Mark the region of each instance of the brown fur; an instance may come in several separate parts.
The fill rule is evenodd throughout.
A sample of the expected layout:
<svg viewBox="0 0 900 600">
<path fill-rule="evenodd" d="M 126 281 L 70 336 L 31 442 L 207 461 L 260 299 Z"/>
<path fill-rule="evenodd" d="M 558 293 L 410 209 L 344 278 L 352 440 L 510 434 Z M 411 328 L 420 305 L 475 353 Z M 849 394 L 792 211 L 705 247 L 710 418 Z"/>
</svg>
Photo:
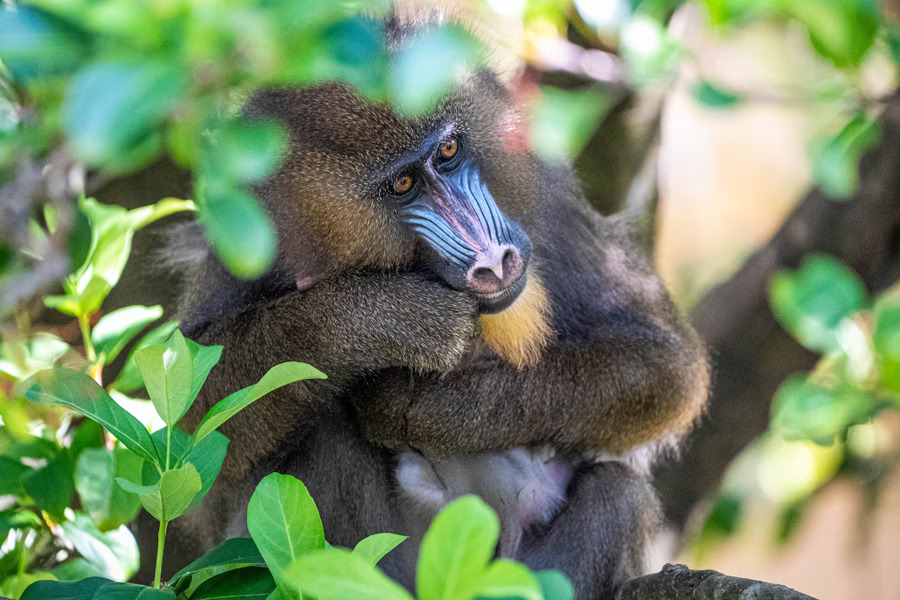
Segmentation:
<svg viewBox="0 0 900 600">
<path fill-rule="evenodd" d="M 204 344 L 224 344 L 223 356 L 184 423 L 189 431 L 218 399 L 258 380 L 271 366 L 290 359 L 308 362 L 328 374 L 329 380 L 291 384 L 250 405 L 220 428 L 232 442 L 222 472 L 191 529 L 172 536 L 174 544 L 188 548 L 186 537 L 207 548 L 226 534 L 241 534 L 245 502 L 261 476 L 275 470 L 301 477 L 317 501 L 330 543 L 348 546 L 377 531 L 402 531 L 404 521 L 393 490 L 396 449 L 407 443 L 426 457 L 459 456 L 549 445 L 573 456 L 577 467 L 567 496 L 569 504 L 544 531 L 525 538 L 521 557 L 528 565 L 560 568 L 575 580 L 579 598 L 608 593 L 623 578 L 637 574 L 656 509 L 648 479 L 623 463 L 588 465 L 580 457 L 592 453 L 654 453 L 687 431 L 703 410 L 708 379 L 705 351 L 636 246 L 588 208 L 571 168 L 548 165 L 528 151 L 504 148 L 502 132 L 511 101 L 495 76 L 481 71 L 462 82 L 431 116 L 407 120 L 385 106 L 368 104 L 343 84 L 332 83 L 301 90 L 272 90 L 259 94 L 248 106 L 248 118 L 277 118 L 286 124 L 293 144 L 280 172 L 259 187 L 258 194 L 273 217 L 279 234 L 279 256 L 272 272 L 254 283 L 236 280 L 210 255 L 194 269 L 183 303 L 183 332 Z M 464 134 L 483 179 L 503 213 L 520 224 L 534 244 L 528 289 L 513 307 L 496 316 L 479 316 L 474 298 L 441 282 L 429 267 L 426 250 L 379 192 L 385 169 L 403 155 L 419 151 L 425 137 L 450 121 Z M 412 586 L 415 547 L 390 553 L 380 565 L 407 586 Z M 482 339 L 505 360 L 469 361 L 480 323 Z M 312 281 L 301 292 L 294 281 Z"/>
</svg>

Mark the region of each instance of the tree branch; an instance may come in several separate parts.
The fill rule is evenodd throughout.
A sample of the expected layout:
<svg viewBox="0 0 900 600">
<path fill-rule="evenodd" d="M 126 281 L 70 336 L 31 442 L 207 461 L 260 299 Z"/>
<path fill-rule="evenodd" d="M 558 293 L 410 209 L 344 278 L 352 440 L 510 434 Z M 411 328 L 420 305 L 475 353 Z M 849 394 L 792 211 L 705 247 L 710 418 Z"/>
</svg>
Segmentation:
<svg viewBox="0 0 900 600">
<path fill-rule="evenodd" d="M 681 564 L 667 564 L 660 572 L 631 579 L 620 587 L 614 600 L 719 600 L 731 598 L 743 600 L 815 600 L 813 597 L 803 594 L 785 586 L 725 575 L 713 570 L 691 570 Z"/>
</svg>

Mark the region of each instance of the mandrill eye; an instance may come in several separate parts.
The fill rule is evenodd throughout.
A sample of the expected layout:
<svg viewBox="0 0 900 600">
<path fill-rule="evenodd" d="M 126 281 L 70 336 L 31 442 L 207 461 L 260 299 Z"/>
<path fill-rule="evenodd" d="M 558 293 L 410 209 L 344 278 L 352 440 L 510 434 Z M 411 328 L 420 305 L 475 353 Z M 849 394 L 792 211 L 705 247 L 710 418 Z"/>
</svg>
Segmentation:
<svg viewBox="0 0 900 600">
<path fill-rule="evenodd" d="M 415 182 L 414 178 L 409 174 L 402 174 L 394 179 L 392 186 L 392 192 L 396 195 L 401 195 L 405 194 L 411 190 Z"/>
<path fill-rule="evenodd" d="M 439 146 L 435 162 L 438 169 L 446 173 L 454 170 L 461 162 L 462 152 L 460 152 L 460 140 L 456 137 L 448 137 Z"/>
<path fill-rule="evenodd" d="M 439 149 L 441 156 L 445 159 L 449 159 L 453 158 L 456 154 L 458 149 L 458 143 L 455 137 L 451 137 L 446 140 L 442 142 Z"/>
</svg>

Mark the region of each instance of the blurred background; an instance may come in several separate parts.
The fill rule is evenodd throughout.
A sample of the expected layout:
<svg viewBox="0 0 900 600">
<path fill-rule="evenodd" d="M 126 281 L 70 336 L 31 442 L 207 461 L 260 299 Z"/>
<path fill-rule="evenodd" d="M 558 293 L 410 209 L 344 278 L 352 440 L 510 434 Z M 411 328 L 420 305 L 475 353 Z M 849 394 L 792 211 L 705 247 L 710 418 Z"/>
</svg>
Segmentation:
<svg viewBox="0 0 900 600">
<path fill-rule="evenodd" d="M 6 1 L 0 19 L 0 312 L 4 320 L 0 382 L 3 452 L 30 434 L 65 446 L 65 421 L 28 407 L 12 393 L 13 383 L 49 361 L 85 365 L 125 404 L 140 412 L 140 382 L 120 383 L 129 372 L 128 351 L 106 361 L 84 357 L 83 331 L 121 306 L 160 305 L 166 316 L 140 319 L 133 336 L 172 318 L 175 281 L 157 267 L 160 232 L 174 217 L 132 227 L 131 258 L 96 302 L 86 300 L 82 262 L 85 230 L 75 200 L 82 194 L 132 209 L 169 196 L 194 199 L 213 245 L 234 271 L 252 277 L 271 260 L 271 228 L 247 190 L 253 180 L 272 172 L 279 156 L 257 160 L 258 172 L 234 175 L 233 165 L 258 155 L 253 145 L 277 146 L 279 132 L 226 133 L 242 97 L 263 85 L 347 79 L 375 100 L 388 98 L 410 113 L 423 112 L 452 80 L 454 62 L 478 56 L 502 70 L 529 128 L 531 146 L 550 160 L 574 160 L 589 200 L 599 211 L 631 220 L 654 254 L 658 270 L 709 346 L 715 374 L 709 413 L 689 439 L 679 460 L 660 466 L 656 478 L 667 516 L 666 533 L 655 552 L 654 569 L 675 560 L 737 576 L 781 583 L 821 599 L 900 599 L 900 287 L 897 282 L 900 263 L 900 5 L 892 0 L 507 0 L 397 3 L 400 14 L 441 14 L 469 25 L 451 35 L 425 37 L 398 57 L 378 52 L 380 31 L 358 15 L 384 10 L 383 3 L 345 3 L 323 8 L 314 3 L 42 0 L 29 5 Z M 59 533 L 11 526 L 0 549 L 0 592 L 6 558 L 25 540 Z M 40 492 L 6 486 L 4 510 L 41 506 Z M 28 340 L 50 334 L 67 348 L 43 356 Z M 15 560 L 51 571 L 61 560 L 19 553 Z M 45 303 L 41 297 L 50 291 L 70 300 Z M 236 157 L 231 165 L 209 159 L 230 152 Z M 224 132 L 211 142 L 207 131 L 223 126 Z"/>
</svg>

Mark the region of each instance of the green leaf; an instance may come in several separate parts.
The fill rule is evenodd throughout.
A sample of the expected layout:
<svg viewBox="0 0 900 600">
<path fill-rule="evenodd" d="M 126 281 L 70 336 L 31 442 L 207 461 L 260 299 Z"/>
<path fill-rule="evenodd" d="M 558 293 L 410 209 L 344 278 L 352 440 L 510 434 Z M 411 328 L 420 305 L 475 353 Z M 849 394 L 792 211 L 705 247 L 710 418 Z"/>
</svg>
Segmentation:
<svg viewBox="0 0 900 600">
<path fill-rule="evenodd" d="M 812 150 L 813 177 L 831 199 L 842 200 L 851 198 L 857 188 L 860 157 L 866 149 L 878 143 L 881 137 L 880 125 L 862 113 L 855 117 L 835 136 L 817 144 Z"/>
<path fill-rule="evenodd" d="M 153 205 L 141 207 L 129 211 L 117 205 L 104 205 L 91 198 L 84 198 L 79 201 L 79 207 L 91 223 L 91 246 L 86 260 L 73 275 L 67 277 L 65 282 L 66 296 L 48 296 L 44 301 L 45 305 L 72 315 L 87 315 L 97 310 L 112 288 L 118 281 L 130 254 L 131 242 L 135 231 L 163 217 L 185 210 L 193 210 L 193 202 L 171 198 L 161 200 Z"/>
<path fill-rule="evenodd" d="M 234 566 L 251 566 L 264 567 L 266 563 L 252 539 L 248 538 L 233 538 L 227 540 L 186 567 L 177 572 L 169 581 L 174 587 L 179 587 L 179 581 L 184 577 L 194 575 L 208 570 Z"/>
<path fill-rule="evenodd" d="M 183 458 L 183 462 L 193 464 L 201 477 L 202 487 L 190 504 L 188 510 L 200 504 L 203 499 L 209 491 L 220 471 L 225 457 L 229 441 L 226 436 L 218 432 L 213 432 L 192 448 L 188 454 Z"/>
<path fill-rule="evenodd" d="M 248 122 L 240 120 L 233 120 L 225 123 L 217 133 L 212 152 L 223 176 L 232 178 L 243 183 L 255 183 L 272 174 L 279 165 L 287 147 L 287 138 L 279 123 L 272 121 L 258 121 Z"/>
<path fill-rule="evenodd" d="M 19 461 L 7 456 L 0 456 L 0 496 L 9 495 L 18 495 L 24 491 L 23 485 L 25 476 L 34 470 Z"/>
<path fill-rule="evenodd" d="M 843 432 L 849 426 L 866 422 L 874 416 L 879 409 L 866 392 L 851 386 L 843 386 L 833 389 L 818 385 L 799 375 L 793 375 L 784 382 L 776 393 L 773 402 L 772 428 L 789 440 L 806 439 L 827 445 L 833 442 L 835 436 Z"/>
<path fill-rule="evenodd" d="M 115 582 L 110 582 L 97 589 L 91 600 L 175 600 L 176 596 L 174 590 L 167 587 L 156 589 L 141 585 Z"/>
<path fill-rule="evenodd" d="M 422 600 L 441 600 L 451 598 L 468 598 L 473 596 L 478 581 L 483 576 L 494 553 L 499 533 L 499 524 L 496 514 L 477 496 L 464 496 L 452 502 L 439 513 L 424 536 L 418 562 L 416 579 L 417 599 Z"/>
<path fill-rule="evenodd" d="M 112 531 L 100 532 L 86 515 L 76 513 L 73 519 L 67 520 L 60 524 L 64 538 L 69 541 L 83 558 L 104 577 L 117 580 L 127 580 L 137 571 L 139 564 L 139 555 L 136 541 L 128 528 L 124 525 Z"/>
<path fill-rule="evenodd" d="M 842 320 L 862 309 L 866 303 L 866 293 L 863 283 L 857 275 L 842 263 L 830 257 L 822 255 L 811 255 L 796 272 L 780 271 L 773 275 L 770 286 L 770 300 L 774 314 L 782 325 L 802 344 L 810 350 L 825 353 L 839 349 L 838 327 Z"/>
<path fill-rule="evenodd" d="M 169 521 L 175 519 L 186 511 L 193 499 L 202 488 L 202 481 L 195 467 L 188 463 L 181 467 L 164 471 L 156 485 L 146 486 L 139 486 L 122 477 L 115 479 L 125 490 L 138 494 L 142 505 L 155 518 L 160 521 Z"/>
<path fill-rule="evenodd" d="M 80 557 L 76 558 L 71 558 L 52 570 L 52 573 L 58 581 L 67 582 L 74 582 L 93 577 L 99 577 L 103 574 L 88 561 L 83 558 Z"/>
<path fill-rule="evenodd" d="M 191 354 L 187 344 L 180 331 L 175 330 L 171 340 L 166 344 L 149 346 L 136 353 L 135 360 L 141 371 L 145 385 L 156 410 L 165 423 L 171 427 L 187 412 L 191 401 L 190 395 L 193 373 Z"/>
<path fill-rule="evenodd" d="M 64 520 L 64 512 L 70 503 L 74 488 L 71 462 L 67 453 L 61 452 L 45 466 L 28 474 L 23 481 L 25 490 L 35 502 L 39 508 L 52 515 L 59 521 Z"/>
<path fill-rule="evenodd" d="M 77 461 L 74 476 L 75 486 L 81 500 L 82 507 L 88 514 L 95 524 L 105 518 L 109 511 L 109 504 L 113 489 L 117 488 L 114 483 L 115 471 L 115 458 L 112 451 L 104 448 L 88 448 L 83 451 Z"/>
<path fill-rule="evenodd" d="M 126 492 L 114 482 L 115 477 L 126 477 L 140 470 L 143 461 L 127 449 L 121 448 L 110 450 L 103 448 L 92 448 L 84 451 L 77 461 L 75 472 L 75 486 L 80 496 L 83 509 L 88 513 L 95 524 L 102 532 L 114 529 L 133 520 L 140 507 L 138 499 L 132 494 Z"/>
<path fill-rule="evenodd" d="M 874 334 L 873 339 L 878 363 L 881 385 L 896 395 L 900 396 L 900 305 L 884 303 L 878 303 L 875 313 L 876 317 Z"/>
<path fill-rule="evenodd" d="M 27 79 L 51 76 L 67 72 L 76 67 L 88 51 L 89 38 L 84 31 L 57 16 L 38 7 L 19 4 L 14 7 L 5 3 L 0 9 L 0 30 L 3 34 L 0 38 L 0 55 L 3 59 L 3 63 L 16 79 Z"/>
<path fill-rule="evenodd" d="M 238 600 L 265 600 L 275 589 L 275 582 L 268 570 L 264 568 L 252 567 L 246 567 L 226 572 L 208 579 L 198 586 L 190 596 L 191 600 L 225 600 L 229 599 Z"/>
<path fill-rule="evenodd" d="M 692 93 L 695 99 L 705 106 L 716 109 L 727 108 L 732 108 L 737 105 L 742 101 L 742 97 L 738 94 L 724 89 L 713 84 L 706 80 L 701 79 L 692 87 Z"/>
<path fill-rule="evenodd" d="M 0 512 L 0 539 L 6 539 L 10 530 L 20 530 L 27 529 L 38 530 L 42 528 L 43 524 L 39 517 L 32 511 L 24 509 L 12 509 Z"/>
<path fill-rule="evenodd" d="M 213 186 L 208 183 L 209 178 L 203 178 L 197 187 L 202 199 L 201 218 L 207 237 L 230 271 L 239 277 L 246 278 L 257 277 L 268 270 L 274 259 L 276 247 L 274 227 L 268 214 L 263 211 L 254 197 L 241 189 L 233 186 L 227 187 L 220 185 Z"/>
<path fill-rule="evenodd" d="M 73 461 L 77 461 L 80 456 L 82 451 L 89 448 L 103 448 L 106 442 L 104 428 L 95 422 L 90 420 L 85 420 L 76 429 L 69 447 L 69 454 Z"/>
<path fill-rule="evenodd" d="M 432 108 L 451 87 L 462 68 L 471 67 L 473 63 L 481 54 L 473 37 L 459 27 L 442 27 L 429 30 L 414 37 L 408 44 L 393 55 L 391 64 L 390 81 L 395 107 L 401 112 L 413 115 L 418 115 Z"/>
<path fill-rule="evenodd" d="M 94 592 L 111 581 L 98 577 L 93 577 L 76 582 L 66 583 L 51 581 L 42 581 L 34 583 L 26 589 L 20 600 L 83 600 L 94 597 Z"/>
<path fill-rule="evenodd" d="M 779 0 L 780 7 L 805 26 L 813 46 L 818 53 L 840 67 L 853 67 L 858 66 L 874 42 L 878 28 L 878 8 L 875 0 L 847 0 L 824 2 L 817 0 Z"/>
<path fill-rule="evenodd" d="M 570 159 L 575 157 L 585 146 L 599 123 L 600 119 L 612 106 L 610 96 L 597 87 L 576 91 L 565 91 L 548 86 L 542 86 L 540 100 L 536 107 L 529 133 L 532 147 L 543 156 L 550 160 Z"/>
<path fill-rule="evenodd" d="M 374 566 L 388 553 L 409 537 L 391 533 L 379 533 L 368 536 L 357 543 L 352 552 L 365 560 Z"/>
<path fill-rule="evenodd" d="M 525 600 L 544 600 L 539 582 L 531 572 L 523 565 L 514 561 L 503 559 L 499 559 L 492 563 L 485 574 L 480 578 L 475 587 L 475 598 L 505 598 L 516 597 Z"/>
<path fill-rule="evenodd" d="M 20 394 L 32 402 L 50 404 L 59 404 L 71 408 L 102 425 L 128 448 L 143 459 L 154 463 L 158 462 L 153 443 L 147 430 L 131 415 L 115 403 L 101 386 L 90 377 L 82 373 L 62 368 L 57 368 L 39 372 L 21 384 Z"/>
<path fill-rule="evenodd" d="M 211 369 L 219 362 L 223 348 L 222 345 L 204 346 L 185 337 L 185 339 L 191 354 L 193 366 L 193 371 L 190 394 L 189 395 L 190 403 L 193 403 L 206 380 Z"/>
<path fill-rule="evenodd" d="M 213 406 L 206 414 L 194 433 L 195 444 L 201 440 L 241 410 L 258 399 L 274 390 L 294 382 L 307 379 L 322 379 L 327 378 L 324 374 L 307 364 L 296 362 L 285 362 L 271 368 L 255 385 L 244 388 L 228 396 Z"/>
<path fill-rule="evenodd" d="M 322 523 L 316 506 L 303 483 L 291 476 L 274 473 L 263 478 L 252 495 L 247 510 L 247 523 L 250 534 L 277 581 L 285 569 L 298 557 L 309 552 L 324 548 L 324 535 Z"/>
<path fill-rule="evenodd" d="M 98 354 L 103 353 L 107 364 L 111 363 L 128 343 L 145 327 L 163 315 L 162 307 L 158 305 L 151 307 L 137 305 L 126 307 L 113 311 L 102 317 L 92 329 L 91 335 L 95 349 Z"/>
<path fill-rule="evenodd" d="M 574 587 L 566 576 L 558 570 L 544 570 L 535 573 L 543 594 L 544 600 L 574 600 L 575 596 Z"/>
<path fill-rule="evenodd" d="M 78 73 L 69 87 L 62 109 L 62 127 L 75 154 L 90 166 L 103 166 L 114 169 L 132 169 L 149 160 L 163 147 L 159 127 L 176 105 L 186 86 L 186 75 L 173 63 L 156 60 L 143 61 L 99 62 L 91 64 Z"/>
<path fill-rule="evenodd" d="M 169 338 L 178 325 L 178 321 L 169 321 L 154 328 L 145 335 L 141 339 L 131 351 L 120 373 L 109 387 L 124 393 L 130 393 L 143 387 L 143 381 L 133 355 L 141 349 L 154 344 L 161 344 Z M 196 356 L 194 356 L 194 377 L 196 380 L 198 367 Z M 193 342 L 187 339 L 189 348 Z M 197 394 L 192 394 L 192 400 Z"/>
<path fill-rule="evenodd" d="M 322 598 L 352 598 L 356 600 L 412 600 L 410 594 L 361 557 L 342 549 L 331 549 L 308 553 L 298 557 L 284 572 L 283 581 L 285 586 L 302 594 Z"/>
</svg>

